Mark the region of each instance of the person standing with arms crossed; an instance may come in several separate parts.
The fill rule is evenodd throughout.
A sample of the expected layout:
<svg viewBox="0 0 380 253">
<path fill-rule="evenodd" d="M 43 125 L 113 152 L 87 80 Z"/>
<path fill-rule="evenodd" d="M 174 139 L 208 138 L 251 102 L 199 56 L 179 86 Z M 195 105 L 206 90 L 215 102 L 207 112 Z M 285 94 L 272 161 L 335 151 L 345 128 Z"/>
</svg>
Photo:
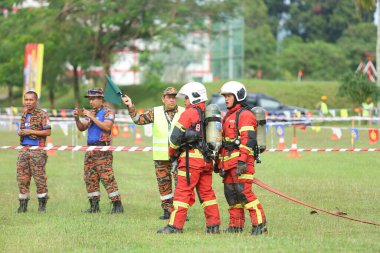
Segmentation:
<svg viewBox="0 0 380 253">
<path fill-rule="evenodd" d="M 142 125 L 153 123 L 153 157 L 156 175 L 161 201 L 161 206 L 163 210 L 163 214 L 158 218 L 163 219 L 169 219 L 171 213 L 173 209 L 173 189 L 172 187 L 173 183 L 171 172 L 172 174 L 173 167 L 171 162 L 169 162 L 169 154 L 168 150 L 169 142 L 169 134 L 184 110 L 184 108 L 177 105 L 177 90 L 173 87 L 167 87 L 163 92 L 161 98 L 163 105 L 152 108 L 142 114 L 137 113 L 135 106 L 132 101 L 128 96 L 123 96 L 122 101 L 127 107 L 130 115 L 135 124 Z M 173 172 L 173 177 L 175 181 L 177 176 L 175 172 Z"/>
<path fill-rule="evenodd" d="M 113 157 L 112 151 L 87 151 L 85 155 L 84 164 L 84 178 L 86 185 L 89 200 L 90 204 L 90 208 L 84 212 L 91 213 L 96 213 L 100 212 L 99 204 L 100 198 L 100 194 L 99 181 L 102 181 L 103 185 L 107 191 L 109 199 L 112 201 L 113 207 L 110 213 L 112 214 L 125 212 L 124 211 L 118 187 L 112 167 Z M 93 89 L 89 89 L 86 96 L 89 100 L 92 110 L 88 110 L 75 108 L 73 113 L 78 130 L 83 131 L 88 130 L 88 135 L 87 146 L 109 146 L 111 139 L 111 131 L 115 117 L 114 111 L 104 105 L 104 91 L 100 88 L 95 88 Z M 80 120 L 80 116 L 86 116 L 85 120 Z"/>
<path fill-rule="evenodd" d="M 46 212 L 46 206 L 48 198 L 47 177 L 45 167 L 48 158 L 46 150 L 21 149 L 18 154 L 17 165 L 17 180 L 19 188 L 19 199 L 20 205 L 17 211 L 19 213 L 23 213 L 27 212 L 28 202 L 30 198 L 30 194 L 29 190 L 31 178 L 32 176 L 34 178 L 36 186 L 39 205 L 38 210 L 40 212 Z M 38 99 L 37 93 L 33 91 L 29 91 L 24 94 L 24 105 L 26 109 L 21 118 L 20 129 L 17 134 L 20 136 L 20 145 L 27 147 L 37 146 L 40 147 L 45 147 L 46 143 L 46 137 L 51 135 L 51 127 L 49 122 L 49 118 L 47 113 L 37 107 Z"/>
</svg>

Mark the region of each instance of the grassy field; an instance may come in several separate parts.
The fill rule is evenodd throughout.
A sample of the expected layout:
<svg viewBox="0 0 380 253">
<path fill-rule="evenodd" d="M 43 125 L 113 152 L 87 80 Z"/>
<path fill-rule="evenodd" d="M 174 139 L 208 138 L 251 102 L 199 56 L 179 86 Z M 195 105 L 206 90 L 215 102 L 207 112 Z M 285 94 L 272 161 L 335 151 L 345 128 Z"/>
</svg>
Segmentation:
<svg viewBox="0 0 380 253">
<path fill-rule="evenodd" d="M 154 174 L 151 153 L 114 152 L 114 168 L 125 207 L 125 214 L 112 216 L 106 213 L 112 208 L 102 187 L 101 214 L 84 214 L 80 211 L 87 209 L 88 205 L 82 171 L 84 152 L 56 151 L 57 155 L 49 157 L 47 168 L 49 192 L 50 197 L 46 214 L 38 214 L 34 182 L 32 180 L 31 197 L 28 214 L 15 214 L 18 205 L 17 196 L 18 192 L 15 169 L 17 150 L 0 150 L 1 167 L 0 176 L 0 252 L 252 252 L 256 251 L 267 252 L 380 252 L 380 227 L 350 221 L 322 213 L 311 215 L 309 208 L 299 205 L 277 196 L 254 185 L 254 190 L 262 203 L 267 214 L 269 234 L 265 236 L 253 237 L 249 235 L 249 221 L 243 235 L 222 234 L 218 235 L 208 235 L 204 233 L 204 215 L 198 202 L 189 211 L 190 221 L 185 224 L 184 233 L 179 235 L 156 235 L 156 229 L 163 227 L 166 223 L 157 218 L 161 214 L 159 197 Z M 299 159 L 286 158 L 287 153 L 263 153 L 262 158 L 263 162 L 256 167 L 256 177 L 271 186 L 289 195 L 316 206 L 330 210 L 347 212 L 349 216 L 380 223 L 380 162 L 378 153 L 302 153 Z M 298 147 L 302 148 L 313 147 L 338 147 L 345 148 L 350 147 L 350 140 L 346 134 L 338 143 L 330 140 L 331 130 L 323 130 L 318 134 L 309 129 L 305 131 L 297 131 Z M 223 229 L 228 225 L 227 205 L 223 195 L 221 177 L 214 175 L 214 186 L 220 207 Z M 2 129 L 0 133 L 1 145 L 18 145 L 16 133 Z M 64 136 L 58 128 L 53 128 L 54 145 L 72 145 L 72 136 Z M 118 137 L 113 140 L 113 145 L 135 145 L 132 138 Z M 380 144 L 370 145 L 367 138 L 361 137 L 356 147 L 380 147 Z M 270 134 L 267 145 L 277 147 L 278 139 Z M 286 129 L 285 143 L 290 146 L 292 132 Z M 151 140 L 144 136 L 142 146 L 151 146 Z M 79 144 L 85 144 L 85 139 L 82 135 L 79 140 Z"/>
<path fill-rule="evenodd" d="M 247 86 L 249 92 L 260 92 L 272 96 L 287 105 L 299 106 L 310 109 L 315 109 L 316 104 L 322 95 L 328 95 L 328 105 L 332 108 L 352 108 L 350 101 L 346 98 L 338 97 L 337 94 L 340 82 L 312 81 L 297 82 L 283 81 L 272 81 L 252 79 L 246 80 L 239 80 Z M 161 102 L 160 97 L 163 90 L 167 85 L 162 86 L 150 86 L 138 85 L 126 87 L 120 87 L 124 93 L 129 95 L 134 101 L 139 108 L 146 108 L 154 106 Z M 56 94 L 56 108 L 73 108 L 74 104 L 73 93 L 72 89 L 66 88 L 66 90 Z M 224 82 L 219 81 L 205 84 L 209 95 L 219 92 Z M 41 106 L 45 108 L 50 108 L 47 90 L 43 90 L 41 100 Z M 15 101 L 15 106 L 21 106 L 21 89 L 14 92 L 18 97 Z M 0 99 L 0 107 L 7 107 L 8 103 L 7 99 Z M 0 89 L 0 97 L 6 96 L 6 89 Z M 82 98 L 82 106 L 88 107 L 87 99 Z M 83 86 L 81 90 L 82 97 L 89 87 Z M 183 84 L 173 85 L 179 89 Z"/>
</svg>

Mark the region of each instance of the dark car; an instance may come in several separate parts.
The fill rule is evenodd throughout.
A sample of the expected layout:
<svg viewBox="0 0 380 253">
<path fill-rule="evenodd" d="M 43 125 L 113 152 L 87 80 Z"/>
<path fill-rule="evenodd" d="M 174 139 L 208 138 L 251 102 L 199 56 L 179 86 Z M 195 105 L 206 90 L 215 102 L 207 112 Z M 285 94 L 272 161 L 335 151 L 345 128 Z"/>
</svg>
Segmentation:
<svg viewBox="0 0 380 253">
<path fill-rule="evenodd" d="M 281 119 L 283 117 L 287 118 L 292 117 L 300 116 L 302 117 L 307 115 L 307 109 L 298 107 L 290 106 L 285 105 L 280 102 L 272 97 L 261 93 L 247 93 L 247 102 L 254 107 L 259 106 L 264 108 L 267 112 L 269 116 L 277 116 Z M 225 103 L 225 100 L 223 96 L 219 94 L 213 94 L 211 98 L 207 104 L 217 104 L 221 110 L 225 112 L 227 111 Z"/>
</svg>

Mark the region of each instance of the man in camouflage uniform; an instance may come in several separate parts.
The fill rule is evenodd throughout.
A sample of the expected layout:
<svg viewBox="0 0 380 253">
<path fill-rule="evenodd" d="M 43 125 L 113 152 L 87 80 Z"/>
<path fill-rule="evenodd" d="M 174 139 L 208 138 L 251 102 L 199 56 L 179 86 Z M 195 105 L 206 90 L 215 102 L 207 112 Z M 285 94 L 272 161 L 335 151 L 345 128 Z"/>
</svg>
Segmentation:
<svg viewBox="0 0 380 253">
<path fill-rule="evenodd" d="M 45 150 L 41 150 L 21 149 L 18 154 L 17 165 L 17 180 L 19 188 L 19 199 L 20 205 L 18 209 L 18 213 L 25 213 L 27 210 L 28 202 L 30 198 L 29 189 L 32 175 L 35 180 L 39 205 L 38 212 L 46 212 L 46 205 L 48 197 L 47 178 L 45 167 L 48 157 Z M 37 107 L 38 97 L 37 93 L 33 91 L 27 91 L 24 96 L 24 105 L 26 109 L 23 114 L 21 119 L 20 130 L 17 132 L 20 137 L 20 143 L 22 146 L 29 147 L 34 146 L 45 147 L 46 139 L 51 133 L 51 128 L 49 124 L 49 118 L 47 113 Z"/>
<path fill-rule="evenodd" d="M 124 212 L 117 184 L 112 167 L 113 155 L 111 151 L 87 151 L 85 155 L 84 166 L 84 180 L 86 184 L 87 191 L 90 204 L 90 208 L 85 212 L 90 213 L 95 213 L 100 212 L 99 204 L 100 198 L 100 192 L 99 181 L 101 180 L 113 205 L 111 212 L 111 214 Z M 81 131 L 84 131 L 88 129 L 88 135 L 87 146 L 109 146 L 111 139 L 111 131 L 115 116 L 114 111 L 104 105 L 104 92 L 102 88 L 89 89 L 85 98 L 89 98 L 89 102 L 93 110 L 80 109 L 76 108 L 73 113 L 75 118 L 77 128 Z M 79 116 L 85 116 L 85 120 L 80 120 Z"/>
<path fill-rule="evenodd" d="M 163 105 L 152 108 L 142 114 L 137 113 L 136 109 L 130 98 L 126 96 L 122 97 L 124 104 L 128 107 L 129 113 L 135 124 L 142 125 L 153 123 L 153 157 L 156 175 L 161 201 L 161 206 L 164 212 L 159 218 L 162 219 L 167 219 L 170 217 L 170 213 L 173 209 L 173 201 L 172 178 L 171 171 L 173 171 L 173 176 L 175 181 L 177 180 L 177 173 L 173 169 L 172 163 L 169 162 L 168 147 L 168 140 L 170 131 L 177 121 L 180 115 L 184 110 L 184 108 L 177 106 L 177 101 L 176 97 L 177 91 L 174 87 L 168 87 L 163 91 L 161 99 L 162 99 Z"/>
</svg>

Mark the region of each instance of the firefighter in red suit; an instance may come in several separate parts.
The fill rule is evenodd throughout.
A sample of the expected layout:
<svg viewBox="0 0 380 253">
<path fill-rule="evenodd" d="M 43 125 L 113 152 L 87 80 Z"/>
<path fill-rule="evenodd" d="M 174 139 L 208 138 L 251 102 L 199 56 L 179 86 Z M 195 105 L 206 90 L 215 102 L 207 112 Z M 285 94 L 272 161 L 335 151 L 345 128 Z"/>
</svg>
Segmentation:
<svg viewBox="0 0 380 253">
<path fill-rule="evenodd" d="M 219 233 L 220 218 L 218 205 L 214 191 L 212 187 L 212 176 L 213 168 L 212 161 L 207 153 L 207 148 L 204 136 L 205 136 L 204 121 L 205 101 L 207 101 L 207 95 L 206 90 L 203 84 L 196 82 L 191 82 L 184 85 L 177 94 L 177 97 L 184 98 L 185 110 L 181 115 L 170 136 L 170 141 L 169 155 L 172 160 L 178 159 L 178 182 L 174 194 L 174 199 L 173 203 L 174 209 L 171 213 L 167 226 L 157 231 L 157 233 L 163 233 L 167 234 L 174 233 L 181 233 L 185 222 L 188 209 L 195 201 L 194 187 L 196 188 L 204 213 L 206 220 L 206 233 Z"/>
<path fill-rule="evenodd" d="M 255 171 L 254 164 L 255 160 L 254 155 L 254 150 L 257 145 L 256 133 L 257 125 L 256 119 L 254 115 L 249 109 L 245 109 L 248 105 L 246 102 L 247 91 L 244 85 L 235 81 L 231 81 L 224 84 L 221 89 L 221 94 L 225 97 L 225 101 L 228 111 L 222 121 L 223 135 L 223 145 L 219 155 L 218 166 L 215 170 L 219 169 L 220 173 L 223 178 L 225 196 L 229 206 L 229 227 L 224 231 L 231 233 L 239 233 L 243 231 L 244 224 L 245 220 L 244 209 L 248 210 L 252 226 L 252 235 L 258 235 L 267 232 L 266 223 L 266 218 L 261 204 L 251 189 Z"/>
</svg>

